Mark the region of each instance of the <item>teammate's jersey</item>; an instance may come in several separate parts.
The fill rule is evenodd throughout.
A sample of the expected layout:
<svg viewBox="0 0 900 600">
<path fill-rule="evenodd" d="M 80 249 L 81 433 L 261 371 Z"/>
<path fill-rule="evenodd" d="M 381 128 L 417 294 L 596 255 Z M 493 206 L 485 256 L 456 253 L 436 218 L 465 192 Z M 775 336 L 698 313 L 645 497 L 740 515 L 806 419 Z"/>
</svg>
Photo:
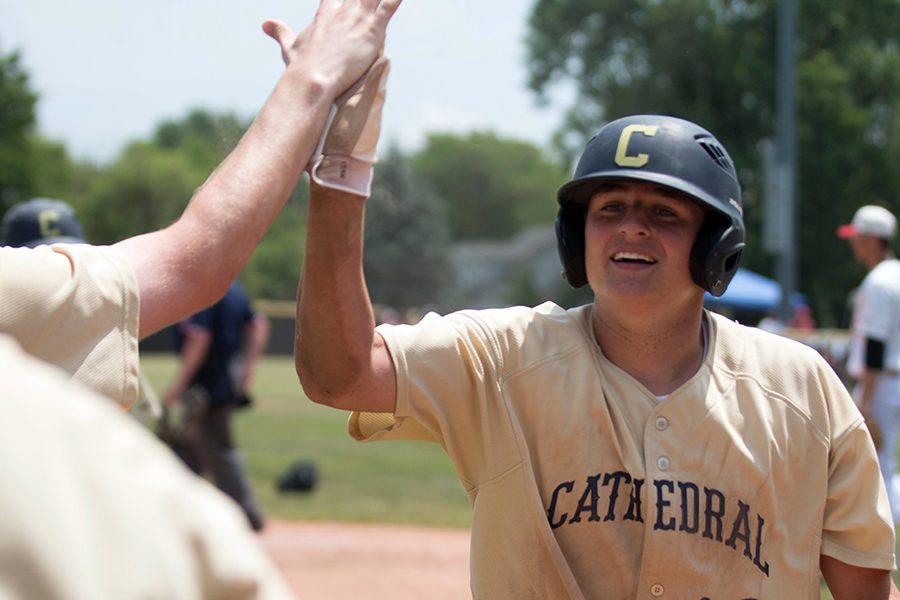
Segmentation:
<svg viewBox="0 0 900 600">
<path fill-rule="evenodd" d="M 0 569 L 0 597 L 51 600 L 74 599 L 178 599 L 227 598 L 235 600 L 282 600 L 294 597 L 260 545 L 234 502 L 186 469 L 152 434 L 93 392 L 69 380 L 65 374 L 24 354 L 10 337 L 0 334 L 0 379 L 5 383 L 0 410 L 0 549 L 3 559 Z"/>
<path fill-rule="evenodd" d="M 895 258 L 882 261 L 869 272 L 855 294 L 850 352 L 848 359 L 848 371 L 855 377 L 860 377 L 864 370 L 864 354 L 866 338 L 873 338 L 885 343 L 884 367 L 889 370 L 900 371 L 900 261 Z"/>
<path fill-rule="evenodd" d="M 75 379 L 127 407 L 133 404 L 137 395 L 139 376 L 138 344 L 139 292 L 135 275 L 126 260 L 115 249 L 81 244 L 63 244 L 32 249 L 0 247 L 0 331 L 15 338 L 27 352 L 42 360 L 62 368 Z"/>
<path fill-rule="evenodd" d="M 894 534 L 875 451 L 860 414 L 831 368 L 813 349 L 781 337 L 738 325 L 709 312 L 709 350 L 697 374 L 662 401 L 602 355 L 590 324 L 590 305 L 566 311 L 550 303 L 535 307 L 460 312 L 446 317 L 430 315 L 416 326 L 380 327 L 396 366 L 398 388 L 395 419 L 353 413 L 350 433 L 359 439 L 430 438 L 444 445 L 473 504 L 471 573 L 474 598 L 740 598 L 819 597 L 819 558 L 822 553 L 856 566 L 893 569 Z"/>
</svg>

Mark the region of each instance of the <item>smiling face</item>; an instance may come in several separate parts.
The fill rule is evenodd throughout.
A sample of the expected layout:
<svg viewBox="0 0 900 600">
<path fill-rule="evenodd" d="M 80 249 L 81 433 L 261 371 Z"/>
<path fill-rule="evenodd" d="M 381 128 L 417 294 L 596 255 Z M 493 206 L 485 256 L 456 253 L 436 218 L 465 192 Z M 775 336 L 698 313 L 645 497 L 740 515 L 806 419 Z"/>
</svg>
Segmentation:
<svg viewBox="0 0 900 600">
<path fill-rule="evenodd" d="M 638 304 L 664 302 L 663 306 L 702 305 L 703 290 L 692 281 L 689 264 L 691 251 L 705 214 L 700 205 L 678 192 L 658 184 L 624 180 L 604 183 L 593 195 L 588 206 L 585 222 L 585 257 L 588 280 L 598 302 L 630 302 Z"/>
</svg>

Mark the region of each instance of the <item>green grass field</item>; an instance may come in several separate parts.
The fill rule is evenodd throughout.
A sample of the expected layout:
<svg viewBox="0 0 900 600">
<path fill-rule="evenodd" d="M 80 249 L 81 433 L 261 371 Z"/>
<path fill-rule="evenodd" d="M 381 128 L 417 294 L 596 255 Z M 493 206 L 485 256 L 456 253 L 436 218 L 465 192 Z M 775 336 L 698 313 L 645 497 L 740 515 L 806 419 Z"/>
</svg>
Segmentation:
<svg viewBox="0 0 900 600">
<path fill-rule="evenodd" d="M 268 517 L 295 520 L 324 520 L 396 523 L 465 528 L 471 524 L 470 508 L 465 494 L 446 455 L 438 445 L 418 442 L 360 443 L 349 437 L 346 427 L 348 413 L 315 405 L 303 395 L 290 357 L 267 357 L 260 363 L 252 386 L 255 403 L 252 409 L 239 412 L 234 420 L 237 443 L 244 453 L 255 490 Z M 312 493 L 279 493 L 275 486 L 279 475 L 298 460 L 310 460 L 317 466 L 320 480 Z M 174 354 L 144 354 L 141 361 L 142 369 L 157 393 L 162 394 L 171 380 L 176 366 Z"/>
</svg>

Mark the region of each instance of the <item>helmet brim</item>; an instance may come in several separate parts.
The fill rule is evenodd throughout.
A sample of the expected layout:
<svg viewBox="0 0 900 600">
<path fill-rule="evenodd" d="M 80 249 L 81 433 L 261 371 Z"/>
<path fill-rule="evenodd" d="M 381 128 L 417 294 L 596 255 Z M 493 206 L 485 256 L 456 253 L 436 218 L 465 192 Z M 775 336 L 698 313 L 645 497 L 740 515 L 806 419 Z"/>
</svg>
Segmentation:
<svg viewBox="0 0 900 600">
<path fill-rule="evenodd" d="M 722 202 L 710 196 L 706 191 L 690 182 L 680 178 L 662 173 L 621 169 L 593 173 L 569 181 L 560 188 L 557 195 L 557 201 L 561 207 L 571 202 L 587 205 L 596 190 L 602 183 L 617 180 L 626 180 L 658 184 L 686 195 L 705 207 L 726 213 L 733 220 L 742 220 L 742 212 L 738 201 L 731 197 L 729 206 L 723 206 Z"/>
</svg>

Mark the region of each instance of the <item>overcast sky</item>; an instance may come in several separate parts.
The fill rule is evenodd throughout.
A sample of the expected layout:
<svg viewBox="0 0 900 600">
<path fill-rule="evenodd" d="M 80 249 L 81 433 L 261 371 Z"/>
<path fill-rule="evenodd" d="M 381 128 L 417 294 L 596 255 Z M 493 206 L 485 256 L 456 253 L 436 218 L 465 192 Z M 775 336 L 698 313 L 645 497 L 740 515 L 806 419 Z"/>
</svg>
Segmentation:
<svg viewBox="0 0 900 600">
<path fill-rule="evenodd" d="M 0 54 L 19 48 L 33 87 L 40 95 L 38 114 L 40 130 L 48 137 L 63 141 L 75 156 L 103 162 L 114 157 L 124 143 L 147 136 L 161 119 L 182 117 L 192 107 L 234 111 L 243 118 L 255 114 L 271 90 L 282 68 L 278 46 L 260 31 L 265 18 L 280 18 L 298 29 L 313 17 L 317 0 L 80 0 L 72 3 L 55 0 L 5 0 L 0 19 Z M 405 0 L 389 27 L 386 52 L 392 60 L 383 136 L 407 149 L 418 147 L 428 131 L 465 131 L 484 127 L 544 146 L 562 118 L 559 104 L 540 109 L 526 86 L 524 38 L 531 0 Z"/>
</svg>

